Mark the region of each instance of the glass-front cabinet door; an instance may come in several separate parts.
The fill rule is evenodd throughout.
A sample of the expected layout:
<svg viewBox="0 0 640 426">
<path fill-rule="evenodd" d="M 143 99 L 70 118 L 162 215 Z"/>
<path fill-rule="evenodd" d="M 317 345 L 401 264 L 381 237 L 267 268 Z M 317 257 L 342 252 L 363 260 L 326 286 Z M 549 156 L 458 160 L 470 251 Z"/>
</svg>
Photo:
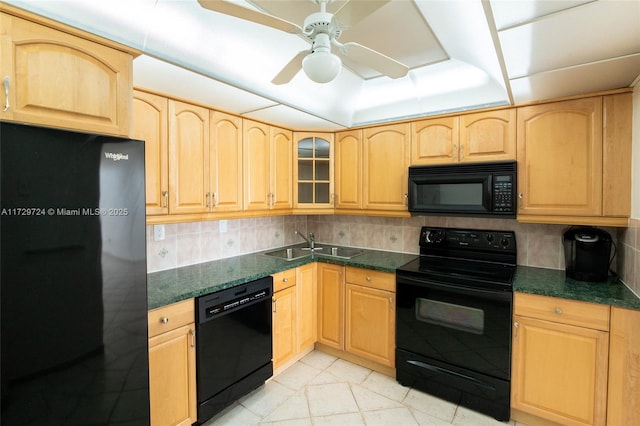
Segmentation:
<svg viewBox="0 0 640 426">
<path fill-rule="evenodd" d="M 322 208 L 333 209 L 334 190 L 333 175 L 333 134 L 325 133 L 308 133 L 296 132 L 294 136 L 296 141 L 295 150 L 296 159 L 294 168 L 295 184 L 295 208 L 300 209 L 310 208 L 315 209 Z"/>
</svg>

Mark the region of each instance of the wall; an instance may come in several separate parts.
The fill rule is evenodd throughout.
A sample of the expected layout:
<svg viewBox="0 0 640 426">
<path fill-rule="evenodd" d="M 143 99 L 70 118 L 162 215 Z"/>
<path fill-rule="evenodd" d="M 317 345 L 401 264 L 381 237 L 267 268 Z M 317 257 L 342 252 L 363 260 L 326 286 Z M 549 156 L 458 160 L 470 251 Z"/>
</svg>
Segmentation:
<svg viewBox="0 0 640 426">
<path fill-rule="evenodd" d="M 619 250 L 618 269 L 623 280 L 635 293 L 640 295 L 640 90 L 636 88 L 633 94 L 632 147 L 632 208 L 630 224 L 628 228 L 619 231 Z"/>
<path fill-rule="evenodd" d="M 154 242 L 152 225 L 147 227 L 148 270 L 152 272 L 207 261 L 303 242 L 294 232 L 297 228 L 302 232 L 315 232 L 317 242 L 418 254 L 418 239 L 420 228 L 425 225 L 480 229 L 494 229 L 515 230 L 518 247 L 518 264 L 555 269 L 564 269 L 564 257 L 562 245 L 562 234 L 566 227 L 562 225 L 543 225 L 521 224 L 514 220 L 470 218 L 453 218 L 418 216 L 406 219 L 335 215 L 317 216 L 283 216 L 165 225 L 165 240 Z M 616 229 L 606 229 L 615 237 Z M 227 232 L 219 231 L 226 224 Z"/>
</svg>

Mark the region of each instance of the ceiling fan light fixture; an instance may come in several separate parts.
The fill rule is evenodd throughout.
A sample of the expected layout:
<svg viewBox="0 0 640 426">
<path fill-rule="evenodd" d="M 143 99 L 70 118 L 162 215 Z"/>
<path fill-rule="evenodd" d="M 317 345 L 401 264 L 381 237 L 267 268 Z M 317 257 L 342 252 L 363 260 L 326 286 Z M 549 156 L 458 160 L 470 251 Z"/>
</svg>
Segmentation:
<svg viewBox="0 0 640 426">
<path fill-rule="evenodd" d="M 340 58 L 331 52 L 323 51 L 315 51 L 304 58 L 302 62 L 302 67 L 308 78 L 317 83 L 326 83 L 331 81 L 336 78 L 340 71 L 342 66 Z"/>
</svg>

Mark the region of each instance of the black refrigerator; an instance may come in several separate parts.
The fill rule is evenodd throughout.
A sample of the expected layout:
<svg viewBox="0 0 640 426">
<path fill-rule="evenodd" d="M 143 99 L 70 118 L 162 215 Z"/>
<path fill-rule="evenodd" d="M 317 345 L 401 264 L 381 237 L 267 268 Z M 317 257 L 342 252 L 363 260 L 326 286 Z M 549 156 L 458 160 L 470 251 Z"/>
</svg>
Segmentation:
<svg viewBox="0 0 640 426">
<path fill-rule="evenodd" d="M 144 157 L 144 145 L 141 141 L 10 123 L 0 122 L 0 252 L 1 382 L 1 425 L 149 425 L 149 417 Z"/>
</svg>

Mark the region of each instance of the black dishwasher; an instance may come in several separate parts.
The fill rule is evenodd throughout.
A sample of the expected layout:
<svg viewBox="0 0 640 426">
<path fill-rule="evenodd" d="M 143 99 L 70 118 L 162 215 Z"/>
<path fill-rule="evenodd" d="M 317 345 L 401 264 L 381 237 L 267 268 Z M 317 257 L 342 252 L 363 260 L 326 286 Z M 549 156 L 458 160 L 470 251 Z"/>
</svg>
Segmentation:
<svg viewBox="0 0 640 426">
<path fill-rule="evenodd" d="M 196 350 L 197 378 L 198 423 L 203 423 L 242 396 L 261 385 L 273 374 L 272 355 L 272 296 L 273 280 L 271 276 L 196 298 L 197 323 L 196 328 L 198 339 Z"/>
</svg>

